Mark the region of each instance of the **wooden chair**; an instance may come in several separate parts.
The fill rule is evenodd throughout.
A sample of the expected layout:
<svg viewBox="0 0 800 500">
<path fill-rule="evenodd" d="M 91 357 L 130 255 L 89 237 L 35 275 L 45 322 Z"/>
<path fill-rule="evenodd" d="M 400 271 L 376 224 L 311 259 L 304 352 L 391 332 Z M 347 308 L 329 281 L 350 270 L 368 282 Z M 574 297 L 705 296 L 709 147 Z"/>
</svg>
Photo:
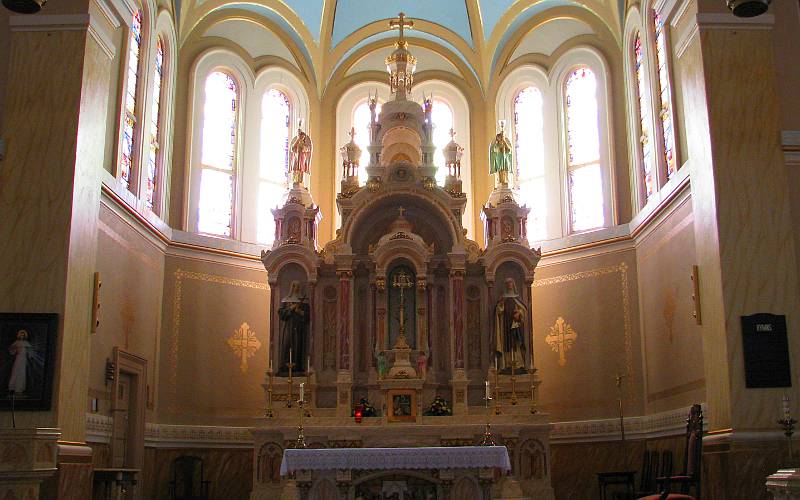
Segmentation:
<svg viewBox="0 0 800 500">
<path fill-rule="evenodd" d="M 640 498 L 640 500 L 700 500 L 701 492 L 701 463 L 702 453 L 703 419 L 702 409 L 698 403 L 691 407 L 687 421 L 686 446 L 684 457 L 684 470 L 682 474 L 675 476 L 664 476 L 656 479 L 661 493 Z M 689 494 L 693 489 L 695 496 Z M 674 488 L 680 492 L 673 492 Z"/>
<path fill-rule="evenodd" d="M 195 456 L 179 456 L 173 460 L 173 479 L 170 483 L 171 497 L 174 500 L 209 500 L 209 488 L 210 482 L 204 479 L 203 459 Z"/>
</svg>

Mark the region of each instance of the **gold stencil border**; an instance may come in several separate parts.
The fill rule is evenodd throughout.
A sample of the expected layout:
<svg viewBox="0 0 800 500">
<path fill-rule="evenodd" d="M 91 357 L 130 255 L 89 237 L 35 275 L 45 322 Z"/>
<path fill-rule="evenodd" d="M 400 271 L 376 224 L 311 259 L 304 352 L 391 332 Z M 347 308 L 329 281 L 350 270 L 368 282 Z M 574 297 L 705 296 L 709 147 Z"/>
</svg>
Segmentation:
<svg viewBox="0 0 800 500">
<path fill-rule="evenodd" d="M 537 288 L 570 282 L 582 279 L 595 278 L 616 273 L 619 273 L 619 280 L 623 309 L 623 327 L 626 370 L 625 374 L 630 382 L 633 374 L 633 354 L 631 328 L 631 305 L 628 274 L 628 266 L 624 261 L 616 265 L 606 266 L 594 269 L 561 275 L 533 281 L 532 287 Z M 633 403 L 639 401 L 633 390 L 632 383 L 627 383 L 626 402 Z"/>
<path fill-rule="evenodd" d="M 170 400 L 168 409 L 171 414 L 177 414 L 181 411 L 176 403 L 177 399 L 177 364 L 180 345 L 180 335 L 182 300 L 182 285 L 184 279 L 200 281 L 259 290 L 268 290 L 268 284 L 252 281 L 226 277 L 224 276 L 184 270 L 179 268 L 174 271 L 175 286 L 173 304 L 173 328 L 170 340 L 169 357 L 170 372 L 169 381 L 169 388 Z"/>
</svg>

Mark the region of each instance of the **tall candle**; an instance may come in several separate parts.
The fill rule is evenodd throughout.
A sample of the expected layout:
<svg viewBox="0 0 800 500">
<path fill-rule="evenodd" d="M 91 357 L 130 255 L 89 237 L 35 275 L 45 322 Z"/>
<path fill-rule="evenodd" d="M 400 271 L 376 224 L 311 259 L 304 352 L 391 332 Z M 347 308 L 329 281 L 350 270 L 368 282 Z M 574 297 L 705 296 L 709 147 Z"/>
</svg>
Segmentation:
<svg viewBox="0 0 800 500">
<path fill-rule="evenodd" d="M 269 363 L 269 370 L 271 373 L 272 369 L 272 360 L 270 356 Z"/>
<path fill-rule="evenodd" d="M 782 399 L 783 411 L 784 418 L 789 418 L 790 416 L 789 398 L 788 395 L 784 395 Z"/>
<path fill-rule="evenodd" d="M 304 386 L 305 384 L 301 382 L 300 384 L 300 388 L 299 397 L 300 401 L 304 401 Z"/>
<path fill-rule="evenodd" d="M 489 382 L 487 379 L 485 382 L 485 396 L 487 401 L 489 400 L 491 396 L 490 391 L 490 387 Z"/>
<path fill-rule="evenodd" d="M 494 360 L 495 367 L 495 371 L 499 370 L 498 369 L 498 361 L 496 356 Z"/>
<path fill-rule="evenodd" d="M 293 363 L 292 362 L 292 350 L 290 347 L 289 352 L 289 364 Z"/>
<path fill-rule="evenodd" d="M 311 368 L 311 359 L 310 354 L 307 358 L 307 368 L 306 366 L 307 373 L 310 372 Z"/>
</svg>

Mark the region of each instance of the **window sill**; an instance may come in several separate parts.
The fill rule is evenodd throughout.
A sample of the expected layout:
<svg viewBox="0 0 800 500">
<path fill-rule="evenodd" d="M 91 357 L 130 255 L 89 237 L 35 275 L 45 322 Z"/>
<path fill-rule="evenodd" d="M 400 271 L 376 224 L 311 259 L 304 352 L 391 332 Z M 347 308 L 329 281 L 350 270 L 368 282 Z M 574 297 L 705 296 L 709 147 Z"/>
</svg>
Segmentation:
<svg viewBox="0 0 800 500">
<path fill-rule="evenodd" d="M 597 243 L 612 240 L 623 239 L 629 236 L 628 224 L 623 224 L 569 235 L 564 237 L 541 241 L 542 242 L 532 242 L 532 246 L 535 248 L 541 245 L 542 255 L 561 253 L 574 248 L 576 249 Z"/>
<path fill-rule="evenodd" d="M 663 187 L 657 192 L 652 195 L 645 206 L 634 216 L 629 224 L 631 234 L 635 236 L 651 220 L 664 210 L 672 201 L 677 196 L 682 192 L 685 186 L 688 186 L 690 179 L 689 173 L 690 169 L 688 160 L 681 167 Z"/>
<path fill-rule="evenodd" d="M 260 258 L 262 250 L 267 250 L 267 246 L 244 242 L 224 237 L 177 230 L 172 230 L 172 243 L 181 246 L 185 246 L 200 247 L 214 251 L 219 251 L 241 256 Z"/>
<path fill-rule="evenodd" d="M 158 215 L 145 206 L 145 202 L 139 199 L 125 187 L 121 183 L 118 179 L 113 176 L 106 170 L 102 170 L 101 177 L 102 188 L 117 201 L 125 205 L 139 218 L 167 240 L 171 240 L 173 231 Z"/>
</svg>

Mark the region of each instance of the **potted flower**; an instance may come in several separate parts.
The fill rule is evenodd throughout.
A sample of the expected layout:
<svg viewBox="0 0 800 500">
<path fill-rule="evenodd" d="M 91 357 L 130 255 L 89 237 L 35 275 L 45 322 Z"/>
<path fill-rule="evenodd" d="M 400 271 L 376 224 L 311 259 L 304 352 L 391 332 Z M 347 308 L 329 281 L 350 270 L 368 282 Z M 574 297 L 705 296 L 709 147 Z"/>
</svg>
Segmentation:
<svg viewBox="0 0 800 500">
<path fill-rule="evenodd" d="M 448 416 L 452 415 L 452 410 L 447 400 L 441 397 L 436 397 L 433 401 L 429 407 L 424 413 L 425 416 Z"/>
</svg>

